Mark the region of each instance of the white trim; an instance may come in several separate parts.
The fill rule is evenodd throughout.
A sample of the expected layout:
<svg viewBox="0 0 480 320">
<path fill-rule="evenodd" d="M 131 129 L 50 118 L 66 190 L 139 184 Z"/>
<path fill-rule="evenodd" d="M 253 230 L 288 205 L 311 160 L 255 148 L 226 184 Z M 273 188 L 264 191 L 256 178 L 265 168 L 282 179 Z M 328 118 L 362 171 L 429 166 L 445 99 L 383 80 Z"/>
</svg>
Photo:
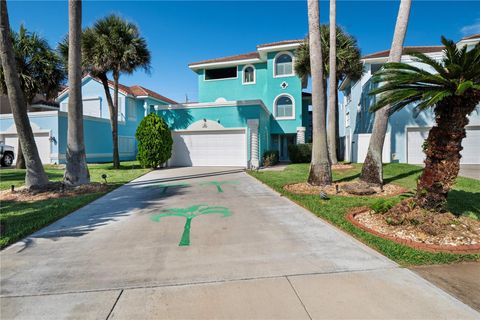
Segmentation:
<svg viewBox="0 0 480 320">
<path fill-rule="evenodd" d="M 204 69 L 203 76 L 203 81 L 207 82 L 216 81 L 231 80 L 238 79 L 238 66 L 236 65 L 234 66 L 219 68 L 214 68 Z M 223 69 L 226 68 L 235 68 L 236 74 L 236 76 L 234 77 L 225 78 L 217 79 L 206 79 L 206 71 L 208 70 Z"/>
<path fill-rule="evenodd" d="M 273 78 L 279 78 L 290 77 L 295 76 L 295 72 L 294 68 L 295 62 L 295 58 L 294 54 L 288 51 L 281 51 L 276 54 L 273 59 Z M 288 54 L 292 59 L 292 72 L 291 74 L 279 75 L 276 74 L 276 59 L 281 55 L 285 55 L 283 54 Z"/>
<path fill-rule="evenodd" d="M 292 50 L 297 48 L 303 43 L 299 42 L 298 43 L 294 43 L 278 45 L 269 46 L 258 48 L 257 46 L 257 51 L 260 53 L 267 52 L 271 52 L 281 50 Z"/>
<path fill-rule="evenodd" d="M 183 132 L 192 132 L 196 133 L 201 132 L 214 132 L 233 131 L 238 131 L 242 130 L 244 131 L 247 129 L 244 127 L 234 127 L 230 128 L 226 128 L 218 129 L 220 128 L 210 129 L 186 129 L 182 129 L 172 130 L 172 133 L 178 132 L 182 133 Z"/>
<path fill-rule="evenodd" d="M 44 117 L 52 117 L 56 116 L 61 113 L 63 112 L 59 111 L 42 111 L 40 112 L 31 112 L 27 113 L 27 114 L 29 118 Z M 8 119 L 13 118 L 13 114 L 11 113 L 7 113 L 9 114 L 0 114 L 0 119 Z"/>
<path fill-rule="evenodd" d="M 190 70 L 196 70 L 201 69 L 207 67 L 222 67 L 235 66 L 245 64 L 249 64 L 262 62 L 262 60 L 258 58 L 251 58 L 253 59 L 248 59 L 232 60 L 220 62 L 202 63 L 199 64 L 189 65 Z"/>
<path fill-rule="evenodd" d="M 287 93 L 280 93 L 282 94 L 277 95 L 274 100 L 273 103 L 273 115 L 276 120 L 290 120 L 295 119 L 295 100 L 293 96 Z M 292 101 L 292 116 L 286 117 L 277 117 L 276 112 L 277 114 L 276 104 L 278 99 L 283 96 L 286 96 L 290 98 Z"/>
<path fill-rule="evenodd" d="M 240 100 L 230 101 L 210 102 L 192 103 L 188 103 L 172 105 L 165 105 L 159 106 L 159 110 L 166 110 L 185 109 L 204 108 L 217 107 L 221 107 L 252 106 L 261 106 L 266 113 L 270 115 L 270 112 L 263 102 L 262 100 Z"/>
<path fill-rule="evenodd" d="M 252 85 L 256 84 L 256 69 L 254 65 L 252 64 L 247 64 L 249 65 L 245 65 L 242 69 L 242 85 Z M 253 81 L 251 82 L 245 82 L 245 69 L 249 67 L 252 67 L 253 69 Z"/>
<path fill-rule="evenodd" d="M 102 87 L 103 92 L 105 91 L 103 88 L 103 83 L 90 75 L 89 73 L 82 78 L 81 83 L 82 89 L 84 85 L 84 81 L 88 78 L 100 84 Z M 63 100 L 64 96 L 69 94 L 69 90 L 66 90 L 66 91 L 62 93 L 55 98 L 55 101 L 60 102 L 60 100 Z M 119 88 L 119 90 L 118 93 L 126 97 L 130 97 L 135 98 L 135 96 L 121 92 Z M 109 83 L 109 88 L 112 90 L 114 90 L 114 85 Z"/>
</svg>

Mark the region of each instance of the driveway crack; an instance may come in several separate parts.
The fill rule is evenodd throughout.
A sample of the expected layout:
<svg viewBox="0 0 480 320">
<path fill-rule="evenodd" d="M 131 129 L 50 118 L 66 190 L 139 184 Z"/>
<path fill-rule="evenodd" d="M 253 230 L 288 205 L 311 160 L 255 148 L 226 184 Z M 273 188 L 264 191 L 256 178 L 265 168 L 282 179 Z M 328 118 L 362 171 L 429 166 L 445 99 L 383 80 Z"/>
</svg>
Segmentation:
<svg viewBox="0 0 480 320">
<path fill-rule="evenodd" d="M 108 320 L 113 312 L 113 311 L 117 304 L 121 296 L 124 291 L 123 289 L 122 289 L 119 294 L 114 303 L 106 318 L 106 320 Z"/>
<path fill-rule="evenodd" d="M 295 294 L 303 307 L 308 316 L 310 320 L 312 320 L 312 318 L 305 305 L 301 299 L 298 293 L 293 285 L 290 280 L 288 276 L 285 276 L 285 277 L 290 285 Z"/>
</svg>

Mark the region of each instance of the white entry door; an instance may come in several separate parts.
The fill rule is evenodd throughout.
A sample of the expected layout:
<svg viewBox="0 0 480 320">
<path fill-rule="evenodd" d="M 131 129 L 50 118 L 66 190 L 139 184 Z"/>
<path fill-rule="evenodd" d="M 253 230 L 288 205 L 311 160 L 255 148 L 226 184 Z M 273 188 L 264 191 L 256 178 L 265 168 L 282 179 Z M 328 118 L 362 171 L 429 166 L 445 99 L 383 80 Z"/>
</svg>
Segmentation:
<svg viewBox="0 0 480 320">
<path fill-rule="evenodd" d="M 42 163 L 47 164 L 51 163 L 51 144 L 49 134 L 48 132 L 38 132 L 34 134 L 36 144 Z M 18 152 L 18 137 L 16 133 L 12 134 L 8 133 L 9 134 L 3 134 L 3 140 L 6 145 L 9 145 L 14 147 L 15 158 L 17 158 Z"/>
<path fill-rule="evenodd" d="M 422 164 L 425 157 L 422 146 L 428 135 L 430 128 L 409 128 L 407 136 L 407 162 L 413 164 Z M 471 127 L 467 127 L 466 132 L 466 138 L 463 139 L 462 143 L 463 149 L 461 152 L 462 156 L 461 160 L 461 164 L 480 164 L 480 127 L 473 126 Z"/>
<path fill-rule="evenodd" d="M 232 166 L 247 167 L 247 151 L 245 130 L 220 130 L 218 131 L 181 131 L 173 132 L 173 149 L 172 156 L 168 163 L 171 166 Z"/>
</svg>

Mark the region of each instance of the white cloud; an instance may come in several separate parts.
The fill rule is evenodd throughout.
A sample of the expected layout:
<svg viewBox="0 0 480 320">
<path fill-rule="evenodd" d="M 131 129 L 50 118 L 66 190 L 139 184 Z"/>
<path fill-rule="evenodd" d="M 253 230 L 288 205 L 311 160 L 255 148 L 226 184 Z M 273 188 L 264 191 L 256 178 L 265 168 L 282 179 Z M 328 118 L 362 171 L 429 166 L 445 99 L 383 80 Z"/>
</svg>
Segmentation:
<svg viewBox="0 0 480 320">
<path fill-rule="evenodd" d="M 461 30 L 459 30 L 463 33 L 461 34 L 468 35 L 480 33 L 480 19 L 477 19 L 473 24 L 467 25 L 461 28 Z"/>
</svg>

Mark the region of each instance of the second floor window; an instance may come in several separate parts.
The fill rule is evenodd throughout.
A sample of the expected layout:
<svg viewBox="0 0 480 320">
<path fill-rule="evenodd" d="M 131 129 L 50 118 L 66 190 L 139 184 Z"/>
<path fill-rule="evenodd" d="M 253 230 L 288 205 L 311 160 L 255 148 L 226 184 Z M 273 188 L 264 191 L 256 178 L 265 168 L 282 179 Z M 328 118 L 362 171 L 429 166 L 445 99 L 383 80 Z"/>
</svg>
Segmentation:
<svg viewBox="0 0 480 320">
<path fill-rule="evenodd" d="M 292 99 L 289 96 L 283 95 L 276 99 L 275 106 L 275 117 L 278 118 L 292 118 L 294 110 L 293 112 L 294 107 Z"/>
<path fill-rule="evenodd" d="M 251 84 L 255 83 L 255 70 L 253 66 L 246 66 L 243 70 L 243 84 Z"/>
<path fill-rule="evenodd" d="M 284 53 L 277 56 L 274 61 L 275 66 L 274 67 L 275 72 L 274 76 L 284 76 L 293 75 L 293 56 L 287 53 Z"/>
</svg>

